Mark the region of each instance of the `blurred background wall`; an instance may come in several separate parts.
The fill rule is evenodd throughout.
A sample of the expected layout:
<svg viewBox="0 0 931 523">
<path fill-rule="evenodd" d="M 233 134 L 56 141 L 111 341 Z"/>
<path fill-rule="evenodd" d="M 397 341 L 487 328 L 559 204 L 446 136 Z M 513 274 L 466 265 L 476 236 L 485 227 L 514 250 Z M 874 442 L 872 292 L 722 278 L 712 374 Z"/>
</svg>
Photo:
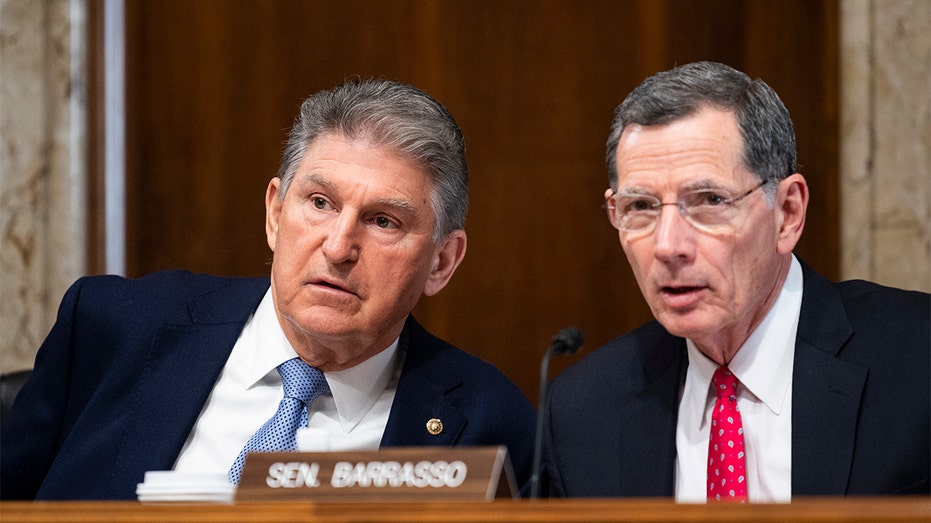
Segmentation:
<svg viewBox="0 0 931 523">
<path fill-rule="evenodd" d="M 797 254 L 831 279 L 865 278 L 900 287 L 931 291 L 931 4 L 925 0 L 397 0 L 378 2 L 357 0 L 0 0 L 0 373 L 30 367 L 68 284 L 79 275 L 118 272 L 131 277 L 173 267 L 227 275 L 266 275 L 270 258 L 263 231 L 265 185 L 275 173 L 285 135 L 303 97 L 355 75 L 391 78 L 421 86 L 450 109 L 465 134 L 470 174 L 469 250 L 450 286 L 420 304 L 414 314 L 434 333 L 496 364 L 535 399 L 539 359 L 554 333 L 568 324 L 580 327 L 589 339 L 581 355 L 553 361 L 553 374 L 597 346 L 651 318 L 600 205 L 606 182 L 604 144 L 613 108 L 646 76 L 692 60 L 717 60 L 764 79 L 781 95 L 797 125 L 800 169 L 811 185 L 809 220 Z"/>
</svg>

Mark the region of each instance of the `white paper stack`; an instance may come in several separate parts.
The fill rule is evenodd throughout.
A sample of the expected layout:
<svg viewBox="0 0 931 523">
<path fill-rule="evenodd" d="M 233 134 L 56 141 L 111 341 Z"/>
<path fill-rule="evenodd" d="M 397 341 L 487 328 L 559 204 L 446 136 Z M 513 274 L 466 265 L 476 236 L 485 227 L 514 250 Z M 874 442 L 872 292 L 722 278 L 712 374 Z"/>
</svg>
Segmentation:
<svg viewBox="0 0 931 523">
<path fill-rule="evenodd" d="M 235 495 L 236 486 L 229 483 L 226 474 L 212 474 L 182 473 L 171 471 L 147 471 L 144 477 L 144 482 L 137 484 L 136 494 L 139 501 L 144 502 L 197 502 L 220 503 L 232 503 Z"/>
</svg>

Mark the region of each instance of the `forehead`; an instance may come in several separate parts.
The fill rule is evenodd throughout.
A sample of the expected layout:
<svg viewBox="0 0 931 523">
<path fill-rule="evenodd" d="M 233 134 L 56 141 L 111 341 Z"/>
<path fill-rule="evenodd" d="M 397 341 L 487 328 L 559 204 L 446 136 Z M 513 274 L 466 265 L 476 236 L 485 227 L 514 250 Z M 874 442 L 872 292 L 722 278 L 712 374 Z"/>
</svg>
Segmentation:
<svg viewBox="0 0 931 523">
<path fill-rule="evenodd" d="M 632 125 L 625 129 L 619 141 L 616 155 L 619 187 L 656 187 L 666 185 L 726 185 L 742 183 L 752 178 L 743 165 L 743 142 L 734 113 L 706 107 L 688 116 L 663 125 L 650 126 Z"/>
<path fill-rule="evenodd" d="M 302 184 L 326 185 L 336 189 L 342 187 L 355 190 L 365 188 L 368 193 L 402 193 L 413 197 L 429 192 L 432 188 L 432 180 L 428 169 L 404 157 L 395 149 L 388 146 L 377 144 L 365 138 L 348 138 L 341 134 L 323 134 L 310 143 L 295 175 L 295 183 Z"/>
</svg>

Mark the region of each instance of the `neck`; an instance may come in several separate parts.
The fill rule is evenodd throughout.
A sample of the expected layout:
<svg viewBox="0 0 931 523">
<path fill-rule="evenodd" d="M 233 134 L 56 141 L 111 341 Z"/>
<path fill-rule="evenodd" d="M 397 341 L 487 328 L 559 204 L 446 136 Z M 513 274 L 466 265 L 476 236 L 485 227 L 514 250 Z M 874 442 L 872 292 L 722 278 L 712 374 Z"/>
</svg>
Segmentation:
<svg viewBox="0 0 931 523">
<path fill-rule="evenodd" d="M 705 336 L 691 338 L 701 352 L 719 365 L 728 365 L 746 341 L 767 315 L 776 302 L 788 275 L 791 264 L 792 256 L 779 257 L 775 273 L 776 277 L 766 289 L 765 297 L 755 308 L 755 312 L 749 316 L 747 321 L 740 323 Z"/>
</svg>

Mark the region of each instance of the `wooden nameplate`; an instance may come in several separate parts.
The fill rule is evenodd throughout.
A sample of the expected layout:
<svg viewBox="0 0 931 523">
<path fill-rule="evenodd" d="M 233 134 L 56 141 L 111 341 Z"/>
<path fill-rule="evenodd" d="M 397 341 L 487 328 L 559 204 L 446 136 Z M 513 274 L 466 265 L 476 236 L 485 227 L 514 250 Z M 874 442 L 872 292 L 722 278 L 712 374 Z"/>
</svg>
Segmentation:
<svg viewBox="0 0 931 523">
<path fill-rule="evenodd" d="M 490 501 L 496 498 L 519 498 L 506 446 L 486 447 L 418 447 L 388 448 L 375 451 L 252 453 L 247 456 L 235 501 L 262 501 L 296 499 L 326 502 L 395 501 L 411 502 L 434 501 Z"/>
</svg>

